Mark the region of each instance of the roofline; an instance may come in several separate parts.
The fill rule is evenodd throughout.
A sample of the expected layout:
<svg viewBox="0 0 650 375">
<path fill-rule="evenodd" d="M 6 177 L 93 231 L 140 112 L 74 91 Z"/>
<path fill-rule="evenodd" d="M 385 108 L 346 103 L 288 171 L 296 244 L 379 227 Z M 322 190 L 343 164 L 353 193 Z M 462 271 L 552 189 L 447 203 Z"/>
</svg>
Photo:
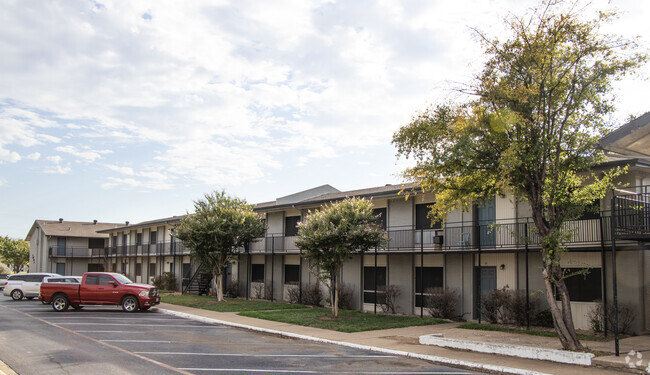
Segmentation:
<svg viewBox="0 0 650 375">
<path fill-rule="evenodd" d="M 180 216 L 174 216 L 166 218 L 142 222 L 139 223 L 126 225 L 110 229 L 101 230 L 96 232 L 100 233 L 109 233 L 117 231 L 122 231 L 126 229 L 133 230 L 131 229 L 136 229 L 148 227 L 153 225 L 179 223 L 186 215 Z"/>
<path fill-rule="evenodd" d="M 339 201 L 349 197 L 372 198 L 379 198 L 398 197 L 401 191 L 409 190 L 415 190 L 420 193 L 424 190 L 419 186 L 412 186 L 411 188 L 406 184 L 401 184 L 399 185 L 394 185 L 396 188 L 389 191 L 374 193 L 370 192 L 362 194 L 356 194 L 354 193 L 369 189 L 361 189 L 341 192 L 342 196 L 338 198 L 324 198 L 318 199 L 318 197 L 309 200 L 288 204 L 269 206 L 256 208 L 252 209 L 256 212 L 266 212 L 286 209 L 287 208 L 305 207 L 317 205 L 316 206 L 329 202 Z M 376 190 L 382 187 L 377 187 Z"/>
</svg>

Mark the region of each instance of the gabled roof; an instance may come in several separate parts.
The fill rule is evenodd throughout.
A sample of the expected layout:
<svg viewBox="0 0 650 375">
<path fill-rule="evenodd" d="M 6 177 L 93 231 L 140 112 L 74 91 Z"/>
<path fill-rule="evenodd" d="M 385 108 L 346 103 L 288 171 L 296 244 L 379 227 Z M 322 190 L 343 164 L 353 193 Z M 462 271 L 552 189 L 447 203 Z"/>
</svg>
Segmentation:
<svg viewBox="0 0 650 375">
<path fill-rule="evenodd" d="M 98 232 L 107 233 L 119 231 L 130 230 L 134 229 L 154 226 L 159 225 L 174 224 L 178 224 L 182 220 L 185 215 L 179 216 L 174 216 L 166 218 L 147 221 L 142 222 L 134 224 L 121 224 L 115 227 L 104 229 Z"/>
<path fill-rule="evenodd" d="M 108 238 L 108 234 L 99 233 L 99 231 L 120 226 L 124 224 L 111 223 L 89 222 L 82 222 L 66 221 L 61 219 L 59 220 L 35 220 L 25 240 L 29 241 L 36 228 L 40 228 L 46 236 L 68 237 L 89 238 Z"/>
<path fill-rule="evenodd" d="M 605 150 L 610 151 L 624 155 L 637 156 L 650 156 L 650 111 L 613 131 L 601 139 L 599 143 L 599 147 Z"/>
<path fill-rule="evenodd" d="M 255 205 L 254 210 L 259 212 L 283 209 L 289 207 L 309 207 L 333 201 L 343 200 L 347 197 L 379 198 L 392 197 L 397 197 L 403 190 L 408 191 L 416 188 L 417 184 L 401 184 L 397 185 L 388 185 L 377 187 L 346 191 L 341 192 L 337 190 L 329 192 L 323 192 L 323 194 L 313 196 L 313 197 L 306 196 L 305 199 L 297 200 L 287 203 L 279 199 L 274 202 L 266 202 Z"/>
</svg>

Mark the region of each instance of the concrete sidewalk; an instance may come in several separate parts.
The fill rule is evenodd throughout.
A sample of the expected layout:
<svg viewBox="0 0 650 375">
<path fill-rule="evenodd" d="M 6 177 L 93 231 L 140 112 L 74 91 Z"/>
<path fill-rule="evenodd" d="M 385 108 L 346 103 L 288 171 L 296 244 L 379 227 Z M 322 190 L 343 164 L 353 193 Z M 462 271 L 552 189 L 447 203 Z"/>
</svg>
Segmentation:
<svg viewBox="0 0 650 375">
<path fill-rule="evenodd" d="M 456 328 L 457 323 L 391 329 L 353 333 L 345 333 L 239 316 L 235 313 L 224 313 L 162 303 L 158 306 L 162 311 L 205 321 L 225 324 L 241 328 L 298 338 L 328 342 L 341 345 L 351 346 L 427 359 L 438 363 L 488 372 L 520 374 L 597 374 L 644 373 L 650 359 L 650 336 L 642 336 L 632 337 L 621 340 L 620 350 L 621 356 L 616 358 L 613 354 L 613 342 L 582 341 L 584 345 L 597 354 L 592 366 L 581 366 L 492 354 L 487 354 L 419 344 L 420 336 L 430 334 L 441 334 L 445 338 L 517 345 L 541 348 L 561 349 L 559 342 L 556 338 L 552 338 L 510 333 L 469 330 Z M 630 361 L 636 365 L 636 371 L 629 368 Z M 631 350 L 635 351 L 633 356 L 627 356 Z"/>
</svg>

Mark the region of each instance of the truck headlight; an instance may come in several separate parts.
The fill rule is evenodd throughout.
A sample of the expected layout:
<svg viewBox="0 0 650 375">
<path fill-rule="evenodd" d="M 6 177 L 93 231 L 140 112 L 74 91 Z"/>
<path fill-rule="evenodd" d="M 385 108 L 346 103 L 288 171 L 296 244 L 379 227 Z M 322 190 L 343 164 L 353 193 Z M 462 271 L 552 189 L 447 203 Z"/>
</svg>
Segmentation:
<svg viewBox="0 0 650 375">
<path fill-rule="evenodd" d="M 147 297 L 149 293 L 149 291 L 148 290 L 144 290 L 140 292 L 139 295 L 139 296 L 143 297 Z"/>
</svg>

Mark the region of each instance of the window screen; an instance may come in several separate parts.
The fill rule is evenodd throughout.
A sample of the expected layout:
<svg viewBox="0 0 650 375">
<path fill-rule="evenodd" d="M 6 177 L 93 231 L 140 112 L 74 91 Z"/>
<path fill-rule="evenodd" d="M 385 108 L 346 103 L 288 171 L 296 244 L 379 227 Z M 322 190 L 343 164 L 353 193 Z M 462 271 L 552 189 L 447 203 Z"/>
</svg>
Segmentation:
<svg viewBox="0 0 650 375">
<path fill-rule="evenodd" d="M 284 266 L 284 279 L 285 277 L 284 283 L 287 284 L 298 284 L 299 282 L 299 265 L 288 265 L 288 264 Z"/>
<path fill-rule="evenodd" d="M 601 268 L 590 268 L 587 274 L 581 274 L 572 276 L 565 279 L 565 283 L 567 287 L 571 301 L 576 302 L 593 302 L 598 300 L 602 300 L 602 289 Z M 582 270 L 579 268 L 566 268 L 564 269 L 565 275 L 570 274 Z M 556 297 L 559 301 L 559 297 L 556 292 Z"/>
<path fill-rule="evenodd" d="M 298 228 L 297 225 L 300 220 L 300 216 L 289 216 L 285 218 L 285 236 L 296 236 L 298 232 Z"/>
<path fill-rule="evenodd" d="M 264 264 L 252 264 L 251 267 L 251 281 L 254 282 L 264 282 Z"/>
</svg>

